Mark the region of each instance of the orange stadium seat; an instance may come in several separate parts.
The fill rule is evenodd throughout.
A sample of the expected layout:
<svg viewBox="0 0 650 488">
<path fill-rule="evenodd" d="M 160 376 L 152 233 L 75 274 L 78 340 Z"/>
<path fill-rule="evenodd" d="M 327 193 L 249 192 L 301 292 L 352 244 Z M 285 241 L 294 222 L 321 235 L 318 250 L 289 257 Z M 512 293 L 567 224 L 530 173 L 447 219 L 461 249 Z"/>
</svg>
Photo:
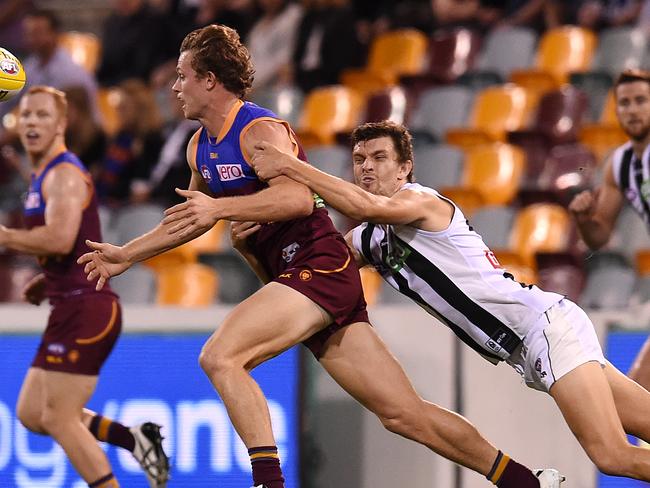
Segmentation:
<svg viewBox="0 0 650 488">
<path fill-rule="evenodd" d="M 642 249 L 637 252 L 635 258 L 636 269 L 639 276 L 650 276 L 650 249 Z"/>
<path fill-rule="evenodd" d="M 351 69 L 344 71 L 341 77 L 341 83 L 365 94 L 396 84 L 401 75 L 411 75 L 419 73 L 423 70 L 428 44 L 427 36 L 415 29 L 403 29 L 381 34 L 372 42 L 366 67 L 362 69 Z"/>
<path fill-rule="evenodd" d="M 443 195 L 448 195 L 474 192 L 481 206 L 488 205 L 502 205 L 510 203 L 516 195 L 519 189 L 519 182 L 524 172 L 525 164 L 524 154 L 522 150 L 512 145 L 501 143 L 495 143 L 475 146 L 470 147 L 466 152 L 461 188 L 447 188 L 442 190 Z"/>
<path fill-rule="evenodd" d="M 82 66 L 88 71 L 92 73 L 96 71 L 99 61 L 101 53 L 101 42 L 97 36 L 91 33 L 74 31 L 62 32 L 59 38 L 59 43 L 65 50 L 69 52 L 74 62 Z"/>
<path fill-rule="evenodd" d="M 590 66 L 596 50 L 597 36 L 590 30 L 574 26 L 562 26 L 547 31 L 543 36 L 539 44 L 533 69 L 516 70 L 511 73 L 510 80 L 520 85 L 541 91 L 559 87 L 568 81 L 569 73 L 586 71 Z"/>
<path fill-rule="evenodd" d="M 378 302 L 381 289 L 383 283 L 383 279 L 379 273 L 372 267 L 367 266 L 360 269 L 360 273 L 365 299 L 368 305 L 373 305 Z"/>
<path fill-rule="evenodd" d="M 561 205 L 546 203 L 537 203 L 526 207 L 519 211 L 515 218 L 514 224 L 510 236 L 510 251 L 519 257 L 521 263 L 535 269 L 535 255 L 539 252 L 564 252 L 568 245 L 571 232 L 571 220 L 566 210 Z M 497 252 L 497 256 L 501 259 L 502 255 Z"/>
<path fill-rule="evenodd" d="M 219 285 L 218 275 L 215 270 L 205 264 L 193 263 L 163 268 L 157 271 L 157 282 L 158 288 L 156 302 L 160 305 L 173 305 L 185 307 L 192 307 L 207 306 L 215 303 Z"/>
<path fill-rule="evenodd" d="M 588 147 L 595 154 L 597 159 L 601 164 L 611 150 L 627 141 L 627 136 L 619 124 L 616 113 L 616 101 L 613 89 L 608 95 L 598 123 L 584 124 L 580 131 L 579 140 Z"/>
<path fill-rule="evenodd" d="M 465 128 L 452 128 L 447 131 L 446 139 L 448 143 L 465 147 L 497 141 L 504 141 L 507 132 L 517 130 L 525 126 L 534 107 L 535 99 L 525 88 L 511 84 L 502 85 L 488 88 L 479 93 L 474 103 L 470 117 L 469 126 Z"/>
<path fill-rule="evenodd" d="M 459 187 L 452 187 L 450 188 L 443 188 L 440 192 L 442 195 L 452 200 L 462 211 L 466 217 L 471 217 L 474 213 L 476 211 L 483 206 L 482 198 L 478 192 L 471 188 Z"/>
<path fill-rule="evenodd" d="M 335 133 L 340 132 L 351 131 L 361 118 L 364 99 L 359 93 L 344 86 L 336 85 L 327 87 L 316 88 L 310 92 L 305 101 L 301 120 L 297 134 L 300 142 L 307 147 L 319 144 L 326 145 L 335 143 Z"/>
<path fill-rule="evenodd" d="M 226 236 L 229 232 L 229 222 L 225 220 L 219 220 L 211 229 L 202 235 L 188 242 L 180 247 L 186 247 L 198 255 L 199 254 L 212 254 L 224 251 L 224 245 L 227 238 Z"/>
</svg>

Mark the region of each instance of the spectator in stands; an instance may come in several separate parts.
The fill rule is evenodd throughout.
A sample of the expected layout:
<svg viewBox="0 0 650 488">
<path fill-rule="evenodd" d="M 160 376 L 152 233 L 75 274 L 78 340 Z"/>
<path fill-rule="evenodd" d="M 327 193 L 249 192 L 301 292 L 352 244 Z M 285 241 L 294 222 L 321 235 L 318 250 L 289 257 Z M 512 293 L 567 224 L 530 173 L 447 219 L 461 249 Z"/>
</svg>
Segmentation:
<svg viewBox="0 0 650 488">
<path fill-rule="evenodd" d="M 138 78 L 146 81 L 155 67 L 176 56 L 178 46 L 175 42 L 174 36 L 170 36 L 171 26 L 167 17 L 161 15 L 149 7 L 144 0 L 112 0 L 113 10 L 104 25 L 102 40 L 103 46 L 110 46 L 110 49 L 103 49 L 97 75 L 100 83 L 105 86 L 112 86 L 131 78 Z"/>
<path fill-rule="evenodd" d="M 130 201 L 135 202 L 142 202 L 150 200 L 154 200 L 167 207 L 180 203 L 185 200 L 175 192 L 175 188 L 184 188 L 188 186 L 190 172 L 187 163 L 186 148 L 192 136 L 200 126 L 197 121 L 185 119 L 180 102 L 170 88 L 173 81 L 169 81 L 167 94 L 168 100 L 164 101 L 171 109 L 173 117 L 165 126 L 162 131 L 163 143 L 157 160 L 147 177 L 136 181 L 131 186 L 131 192 Z"/>
<path fill-rule="evenodd" d="M 562 22 L 566 24 L 573 24 L 594 30 L 599 30 L 604 28 L 631 25 L 635 24 L 637 20 L 643 4 L 643 0 L 581 0 L 569 2 L 554 0 L 555 4 L 559 6 L 561 14 Z"/>
<path fill-rule="evenodd" d="M 99 123 L 93 117 L 89 98 L 86 91 L 81 87 L 69 87 L 64 91 L 68 102 L 67 119 L 67 126 L 65 136 L 66 146 L 73 152 L 78 155 L 92 174 L 96 175 L 103 160 L 106 151 L 107 137 Z"/>
<path fill-rule="evenodd" d="M 60 23 L 58 19 L 52 12 L 44 10 L 35 10 L 26 15 L 23 21 L 25 41 L 29 54 L 22 62 L 27 76 L 27 85 L 46 85 L 63 90 L 72 86 L 81 86 L 86 90 L 93 106 L 93 113 L 99 120 L 99 111 L 96 104 L 97 92 L 97 84 L 95 79 L 82 67 L 74 62 L 68 52 L 58 45 L 58 38 L 60 27 Z M 8 102 L 0 104 L 0 118 L 15 107 L 20 98 L 16 97 Z"/>
<path fill-rule="evenodd" d="M 646 36 L 650 36 L 650 0 L 644 0 L 643 5 L 640 11 L 637 26 L 645 32 Z"/>
<path fill-rule="evenodd" d="M 298 34 L 293 59 L 293 80 L 303 91 L 307 92 L 318 86 L 329 85 L 338 83 L 340 74 L 345 68 L 362 66 L 364 59 L 364 51 L 356 32 L 352 11 L 347 0 L 303 0 L 304 14 L 298 29 Z"/>
<path fill-rule="evenodd" d="M 119 84 L 119 101 L 117 106 L 118 118 L 118 131 L 109 141 L 104 159 L 97 175 L 96 185 L 99 198 L 102 203 L 112 206 L 118 206 L 128 202 L 131 194 L 132 186 L 136 186 L 138 180 L 146 179 L 159 156 L 162 143 L 160 115 L 152 93 L 140 79 L 130 79 Z"/>
<path fill-rule="evenodd" d="M 199 0 L 199 5 L 194 18 L 194 28 L 197 28 L 216 23 L 226 25 L 236 30 L 241 38 L 245 38 L 252 26 L 256 18 L 254 4 L 251 0 Z"/>
<path fill-rule="evenodd" d="M 298 26 L 302 15 L 302 7 L 288 0 L 257 0 L 257 4 L 262 11 L 262 15 L 254 25 L 249 34 L 246 43 L 255 67 L 255 76 L 253 88 L 255 90 L 265 87 L 286 83 L 289 79 L 290 65 L 295 46 Z"/>
<path fill-rule="evenodd" d="M 26 54 L 25 49 L 26 49 L 22 22 L 23 18 L 33 7 L 33 2 L 30 0 L 4 0 L 1 5 L 0 12 L 0 46 L 7 49 L 15 55 L 21 58 Z"/>
</svg>

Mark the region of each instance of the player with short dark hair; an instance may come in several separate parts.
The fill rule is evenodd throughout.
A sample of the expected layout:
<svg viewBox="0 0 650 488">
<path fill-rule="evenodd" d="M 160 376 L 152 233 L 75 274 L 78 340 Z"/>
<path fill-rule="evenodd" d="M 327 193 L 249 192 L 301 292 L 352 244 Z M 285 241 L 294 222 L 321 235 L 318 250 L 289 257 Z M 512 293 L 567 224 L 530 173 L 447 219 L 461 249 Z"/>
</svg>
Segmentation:
<svg viewBox="0 0 650 488">
<path fill-rule="evenodd" d="M 625 376 L 605 360 L 592 323 L 582 309 L 561 295 L 544 291 L 535 286 L 519 283 L 504 269 L 455 204 L 435 190 L 409 181 L 415 162 L 401 159 L 391 136 L 404 134 L 404 127 L 391 121 L 363 125 L 353 132 L 352 164 L 356 185 L 318 170 L 268 143 L 259 144 L 253 162 L 257 175 L 263 179 L 287 176 L 319 193 L 330 206 L 362 223 L 345 237 L 359 265 L 372 265 L 390 285 L 411 299 L 453 330 L 459 338 L 493 364 L 506 361 L 522 376 L 529 387 L 549 393 L 555 401 L 572 431 L 593 462 L 604 473 L 650 481 L 650 451 L 629 444 L 625 432 L 650 440 L 650 393 Z"/>
<path fill-rule="evenodd" d="M 0 225 L 0 245 L 16 251 L 38 256 L 43 273 L 36 276 L 26 287 L 24 293 L 29 302 L 38 305 L 47 297 L 52 305 L 52 310 L 34 360 L 24 381 L 18 400 L 17 413 L 21 423 L 31 431 L 52 436 L 62 447 L 79 474 L 92 487 L 113 488 L 119 486 L 105 455 L 95 438 L 128 449 L 141 464 L 152 488 L 165 486 L 168 475 L 168 461 L 162 449 L 159 426 L 149 423 L 129 428 L 84 408 L 95 390 L 100 369 L 110 353 L 121 331 L 122 319 L 118 297 L 108 287 L 97 293 L 76 264 L 77 258 L 86 251 L 85 239 L 101 239 L 97 201 L 90 175 L 78 157 L 66 149 L 64 142 L 67 106 L 65 93 L 48 86 L 34 86 L 21 98 L 18 114 L 18 133 L 33 167 L 31 182 L 24 206 L 26 229 L 11 229 Z"/>
</svg>

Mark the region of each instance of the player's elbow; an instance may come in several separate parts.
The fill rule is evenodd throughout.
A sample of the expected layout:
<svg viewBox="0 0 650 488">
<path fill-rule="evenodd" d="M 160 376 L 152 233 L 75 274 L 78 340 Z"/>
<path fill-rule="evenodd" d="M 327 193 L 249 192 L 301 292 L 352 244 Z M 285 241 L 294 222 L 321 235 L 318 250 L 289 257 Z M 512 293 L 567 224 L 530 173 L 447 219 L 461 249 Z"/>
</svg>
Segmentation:
<svg viewBox="0 0 650 488">
<path fill-rule="evenodd" d="M 74 248 L 75 240 L 66 236 L 59 236 L 51 240 L 49 252 L 53 255 L 67 255 L 71 253 Z"/>
<path fill-rule="evenodd" d="M 303 198 L 297 199 L 293 202 L 292 209 L 292 214 L 294 214 L 296 218 L 300 218 L 309 216 L 313 212 L 314 204 L 313 200 L 310 196 L 309 198 Z"/>
</svg>

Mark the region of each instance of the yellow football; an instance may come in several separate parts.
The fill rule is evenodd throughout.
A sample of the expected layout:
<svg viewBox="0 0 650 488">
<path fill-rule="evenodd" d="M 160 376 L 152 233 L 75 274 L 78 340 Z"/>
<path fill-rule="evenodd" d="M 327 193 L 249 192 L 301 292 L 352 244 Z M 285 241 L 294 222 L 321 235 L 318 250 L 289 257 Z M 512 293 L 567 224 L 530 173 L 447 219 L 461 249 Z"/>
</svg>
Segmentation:
<svg viewBox="0 0 650 488">
<path fill-rule="evenodd" d="M 0 47 L 0 102 L 6 101 L 12 98 L 20 92 L 26 83 L 26 75 L 20 60 L 8 51 Z"/>
</svg>

